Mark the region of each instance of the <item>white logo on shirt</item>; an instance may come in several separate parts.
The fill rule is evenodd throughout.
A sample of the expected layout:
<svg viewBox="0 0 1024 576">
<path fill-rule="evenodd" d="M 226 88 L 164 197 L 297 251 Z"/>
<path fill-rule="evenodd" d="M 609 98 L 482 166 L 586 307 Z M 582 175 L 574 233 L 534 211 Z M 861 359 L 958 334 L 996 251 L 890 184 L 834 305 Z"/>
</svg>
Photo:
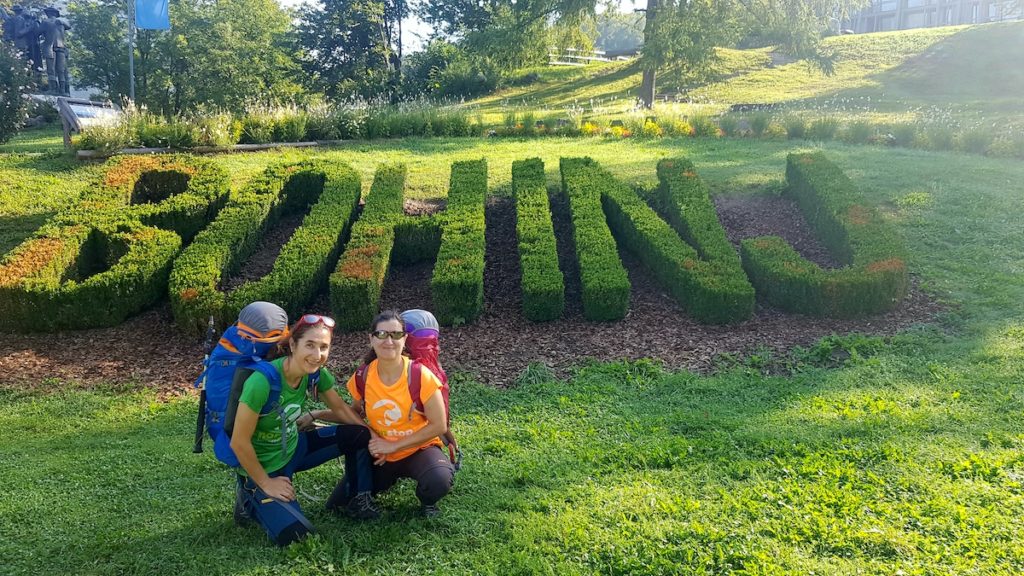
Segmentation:
<svg viewBox="0 0 1024 576">
<path fill-rule="evenodd" d="M 385 427 L 388 427 L 400 420 L 402 415 L 400 407 L 394 401 L 387 399 L 381 399 L 372 406 L 373 411 L 384 407 L 384 420 L 377 420 L 378 424 Z"/>
</svg>

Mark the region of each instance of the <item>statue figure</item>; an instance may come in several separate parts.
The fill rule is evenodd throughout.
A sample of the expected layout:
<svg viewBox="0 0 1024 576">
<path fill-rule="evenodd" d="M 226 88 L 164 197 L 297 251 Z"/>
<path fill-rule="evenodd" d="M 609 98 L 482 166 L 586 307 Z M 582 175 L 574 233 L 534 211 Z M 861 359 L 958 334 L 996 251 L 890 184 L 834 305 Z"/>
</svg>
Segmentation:
<svg viewBox="0 0 1024 576">
<path fill-rule="evenodd" d="M 66 20 L 61 21 L 59 9 L 51 6 L 44 9 L 46 17 L 39 25 L 39 29 L 43 36 L 42 57 L 45 59 L 49 93 L 56 95 L 69 95 L 70 91 L 67 81 L 67 48 L 65 40 L 65 29 L 70 27 Z"/>
<path fill-rule="evenodd" d="M 38 82 L 39 78 L 39 74 L 42 70 L 42 59 L 39 38 L 42 33 L 38 12 L 34 10 L 22 12 L 22 23 L 19 28 L 16 45 L 17 48 L 22 51 L 25 59 L 30 65 L 34 76 Z"/>
</svg>

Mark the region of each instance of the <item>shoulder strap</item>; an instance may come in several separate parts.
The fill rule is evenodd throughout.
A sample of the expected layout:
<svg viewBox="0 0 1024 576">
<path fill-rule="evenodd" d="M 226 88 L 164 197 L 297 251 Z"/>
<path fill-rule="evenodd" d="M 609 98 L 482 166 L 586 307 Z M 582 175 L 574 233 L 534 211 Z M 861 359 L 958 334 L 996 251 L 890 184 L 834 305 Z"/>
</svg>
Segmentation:
<svg viewBox="0 0 1024 576">
<path fill-rule="evenodd" d="M 415 360 L 410 360 L 409 365 L 409 371 L 407 379 L 410 396 L 412 400 L 414 409 L 422 414 L 425 410 L 421 397 L 421 364 Z"/>
<path fill-rule="evenodd" d="M 322 369 L 321 368 L 308 376 L 307 385 L 307 394 L 311 395 L 314 402 L 319 402 L 319 391 L 318 387 Z"/>
<path fill-rule="evenodd" d="M 362 364 L 355 374 L 355 379 L 356 389 L 360 397 L 360 401 L 365 401 L 365 394 L 367 375 L 369 364 Z"/>
<path fill-rule="evenodd" d="M 282 383 L 277 367 L 267 361 L 261 360 L 257 360 L 248 367 L 262 374 L 267 380 L 269 384 L 269 394 L 266 402 L 259 414 L 264 415 L 268 414 L 275 409 L 279 403 L 281 391 Z"/>
</svg>

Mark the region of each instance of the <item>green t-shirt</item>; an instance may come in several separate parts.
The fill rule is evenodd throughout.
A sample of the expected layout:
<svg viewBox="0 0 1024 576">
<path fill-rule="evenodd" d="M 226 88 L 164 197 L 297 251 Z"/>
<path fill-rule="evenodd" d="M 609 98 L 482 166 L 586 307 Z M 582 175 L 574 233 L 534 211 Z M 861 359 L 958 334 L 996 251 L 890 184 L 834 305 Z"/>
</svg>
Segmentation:
<svg viewBox="0 0 1024 576">
<path fill-rule="evenodd" d="M 268 474 L 284 467 L 294 455 L 297 445 L 298 433 L 295 421 L 303 413 L 308 383 L 308 375 L 303 377 L 297 388 L 292 388 L 286 384 L 283 369 L 284 357 L 271 361 L 280 376 L 282 384 L 279 402 L 287 421 L 287 452 L 281 453 L 281 419 L 276 409 L 260 416 L 252 437 L 252 445 L 260 463 Z M 255 371 L 245 382 L 239 400 L 255 412 L 260 414 L 270 394 L 270 384 L 264 375 Z M 326 368 L 321 368 L 318 389 L 322 393 L 335 387 L 336 379 Z M 244 475 L 244 469 L 238 468 Z"/>
</svg>

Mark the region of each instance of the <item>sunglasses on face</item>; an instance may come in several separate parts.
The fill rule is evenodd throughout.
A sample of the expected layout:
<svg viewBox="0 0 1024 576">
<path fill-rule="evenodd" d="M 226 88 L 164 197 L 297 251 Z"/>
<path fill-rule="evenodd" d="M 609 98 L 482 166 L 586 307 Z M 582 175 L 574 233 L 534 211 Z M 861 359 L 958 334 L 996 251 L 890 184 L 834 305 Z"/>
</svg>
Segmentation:
<svg viewBox="0 0 1024 576">
<path fill-rule="evenodd" d="M 401 330 L 391 331 L 381 330 L 371 331 L 371 335 L 379 340 L 385 340 L 390 336 L 392 340 L 396 341 L 403 338 L 407 335 L 405 331 Z"/>
<path fill-rule="evenodd" d="M 333 329 L 335 325 L 335 321 L 331 317 L 315 314 L 305 314 L 300 319 L 296 326 L 322 324 L 329 329 Z"/>
</svg>

